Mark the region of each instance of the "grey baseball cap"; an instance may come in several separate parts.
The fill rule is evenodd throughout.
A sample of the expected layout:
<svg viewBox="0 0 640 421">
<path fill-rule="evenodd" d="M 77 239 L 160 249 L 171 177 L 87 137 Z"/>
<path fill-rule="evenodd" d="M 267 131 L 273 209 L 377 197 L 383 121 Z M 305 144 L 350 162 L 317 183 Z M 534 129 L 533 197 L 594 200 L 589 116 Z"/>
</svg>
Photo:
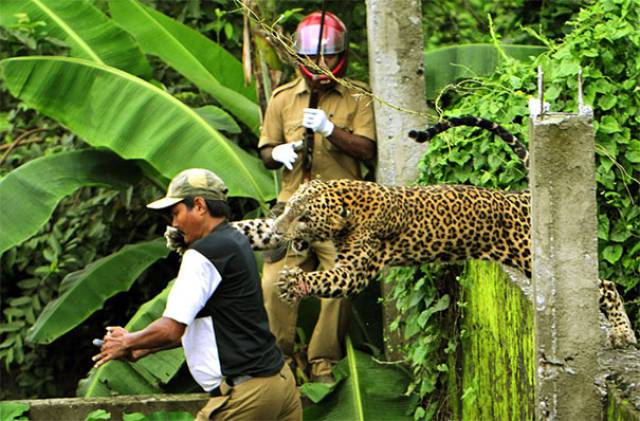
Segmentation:
<svg viewBox="0 0 640 421">
<path fill-rule="evenodd" d="M 147 208 L 158 210 L 166 209 L 180 202 L 186 197 L 190 197 L 201 196 L 206 199 L 221 200 L 226 200 L 228 190 L 221 178 L 209 170 L 197 168 L 193 168 L 182 171 L 171 180 L 165 197 L 148 204 Z"/>
</svg>

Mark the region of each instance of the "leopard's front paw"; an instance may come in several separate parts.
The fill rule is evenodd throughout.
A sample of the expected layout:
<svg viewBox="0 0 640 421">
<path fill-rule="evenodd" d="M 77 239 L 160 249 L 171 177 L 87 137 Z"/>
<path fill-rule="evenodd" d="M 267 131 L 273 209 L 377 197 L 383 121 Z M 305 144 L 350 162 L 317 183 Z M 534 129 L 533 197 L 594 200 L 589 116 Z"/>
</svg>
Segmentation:
<svg viewBox="0 0 640 421">
<path fill-rule="evenodd" d="M 292 303 L 308 294 L 308 288 L 306 283 L 303 278 L 305 273 L 300 268 L 296 267 L 291 268 L 285 267 L 279 274 L 276 284 L 280 291 L 280 297 L 287 302 Z"/>
</svg>

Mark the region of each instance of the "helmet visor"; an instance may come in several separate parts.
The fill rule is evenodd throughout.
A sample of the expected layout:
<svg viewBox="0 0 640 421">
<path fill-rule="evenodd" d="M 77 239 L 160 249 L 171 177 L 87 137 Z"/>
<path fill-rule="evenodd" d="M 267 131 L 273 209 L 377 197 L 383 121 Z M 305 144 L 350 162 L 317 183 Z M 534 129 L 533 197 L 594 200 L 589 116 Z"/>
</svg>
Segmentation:
<svg viewBox="0 0 640 421">
<path fill-rule="evenodd" d="M 296 32 L 295 43 L 295 47 L 298 54 L 303 55 L 317 55 L 318 51 L 318 46 L 320 27 L 320 23 L 299 27 Z M 346 50 L 346 35 L 344 31 L 334 27 L 325 21 L 325 25 L 323 29 L 323 36 L 321 42 L 321 54 L 337 54 Z"/>
</svg>

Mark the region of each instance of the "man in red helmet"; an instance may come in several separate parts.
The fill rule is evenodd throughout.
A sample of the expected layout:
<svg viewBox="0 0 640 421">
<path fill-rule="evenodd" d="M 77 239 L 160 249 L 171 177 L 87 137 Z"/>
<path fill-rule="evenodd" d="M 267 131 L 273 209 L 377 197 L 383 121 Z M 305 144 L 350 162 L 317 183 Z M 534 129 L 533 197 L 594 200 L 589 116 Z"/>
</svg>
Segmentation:
<svg viewBox="0 0 640 421">
<path fill-rule="evenodd" d="M 347 30 L 343 22 L 332 13 L 326 12 L 323 23 L 321 12 L 314 12 L 305 17 L 298 25 L 295 36 L 295 48 L 301 59 L 297 69 L 299 77 L 275 90 L 265 113 L 259 144 L 261 158 L 268 169 L 276 169 L 284 165 L 281 190 L 278 196 L 278 205 L 284 204 L 302 183 L 311 179 L 362 179 L 361 162 L 373 160 L 376 152 L 374 115 L 371 99 L 348 86 L 353 85 L 367 89 L 364 83 L 347 79 L 347 87 L 340 84 L 327 75 L 305 65 L 310 59 L 336 78 L 343 78 L 347 68 L 348 51 Z M 293 357 L 298 308 L 296 304 L 289 304 L 281 300 L 275 282 L 281 268 L 298 266 L 307 271 L 330 269 L 333 265 L 337 252 L 331 242 L 312 243 L 312 254 L 303 256 L 295 255 L 265 256 L 262 281 L 266 308 L 269 315 L 270 325 L 279 346 L 288 357 Z M 349 302 L 343 299 L 321 299 L 320 314 L 309 343 L 308 352 L 312 380 L 328 382 L 333 379 L 331 371 L 333 364 L 343 357 L 342 342 L 348 324 Z M 306 128 L 314 131 L 311 165 L 304 168 L 301 148 Z M 318 108 L 309 108 L 310 92 L 313 88 L 318 94 Z M 320 53 L 318 58 L 318 45 L 321 25 L 323 26 Z"/>
</svg>

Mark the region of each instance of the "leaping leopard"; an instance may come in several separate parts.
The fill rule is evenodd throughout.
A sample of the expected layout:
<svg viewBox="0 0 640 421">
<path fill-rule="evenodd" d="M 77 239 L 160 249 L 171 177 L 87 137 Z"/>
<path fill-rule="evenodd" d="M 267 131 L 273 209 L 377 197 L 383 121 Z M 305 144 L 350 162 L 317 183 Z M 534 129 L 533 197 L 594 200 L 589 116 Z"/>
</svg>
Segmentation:
<svg viewBox="0 0 640 421">
<path fill-rule="evenodd" d="M 496 261 L 523 271 L 527 276 L 531 276 L 530 211 L 530 192 L 508 192 L 469 186 L 439 185 L 404 187 L 388 187 L 369 182 L 346 180 L 319 181 L 314 180 L 301 186 L 288 202 L 282 215 L 276 218 L 239 221 L 230 223 L 248 237 L 254 249 L 263 250 L 278 246 L 284 241 L 294 241 L 299 251 L 312 241 L 333 240 L 338 253 L 335 266 L 327 271 L 304 272 L 297 268 L 283 270 L 278 281 L 284 299 L 292 300 L 308 295 L 324 297 L 342 297 L 358 294 L 385 265 L 415 265 L 434 261 L 447 262 L 475 259 Z M 600 280 L 600 308 L 613 327 L 609 334 L 609 341 L 613 348 L 638 343 L 620 297 L 612 281 Z M 446 129 L 460 125 L 472 125 L 492 131 L 501 136 L 528 167 L 528 153 L 520 141 L 501 127 L 486 120 L 466 117 L 438 124 L 426 132 L 413 132 L 414 137 L 425 140 Z"/>
</svg>

